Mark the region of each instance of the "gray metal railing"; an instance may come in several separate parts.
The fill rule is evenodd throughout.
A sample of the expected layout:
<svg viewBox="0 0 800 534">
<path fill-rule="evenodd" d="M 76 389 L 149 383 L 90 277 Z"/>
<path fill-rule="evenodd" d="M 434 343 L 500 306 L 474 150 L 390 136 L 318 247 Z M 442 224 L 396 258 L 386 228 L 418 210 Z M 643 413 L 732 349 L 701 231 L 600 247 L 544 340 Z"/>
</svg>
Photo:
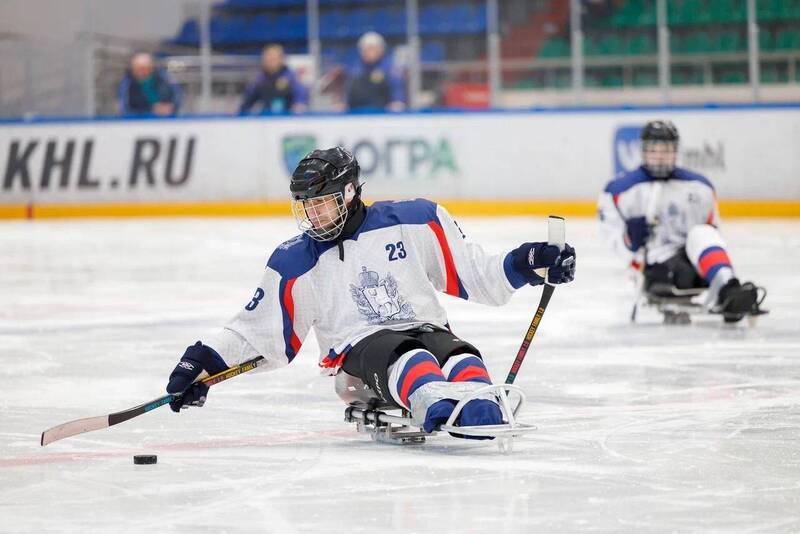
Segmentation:
<svg viewBox="0 0 800 534">
<path fill-rule="evenodd" d="M 636 29 L 654 36 L 655 52 L 637 55 L 592 55 L 584 52 L 584 45 L 595 29 L 586 24 L 582 0 L 475 0 L 485 3 L 486 34 L 452 38 L 448 60 L 422 62 L 421 52 L 431 35 L 421 33 L 421 7 L 429 5 L 423 0 L 398 0 L 397 5 L 405 7 L 406 34 L 393 36 L 395 47 L 403 46 L 411 109 L 425 107 L 439 101 L 446 84 L 477 81 L 485 85 L 491 105 L 508 105 L 509 98 L 501 98 L 511 91 L 571 91 L 573 104 L 592 102 L 589 92 L 601 90 L 593 86 L 593 74 L 604 69 L 622 73 L 613 85 L 648 92 L 649 103 L 667 103 L 685 86 L 677 85 L 671 74 L 677 68 L 699 73 L 691 82 L 696 86 L 718 85 L 717 72 L 728 63 L 746 67 L 746 81 L 738 86 L 749 88 L 749 98 L 738 95 L 736 99 L 756 102 L 770 97 L 771 87 L 761 84 L 761 66 L 765 63 L 779 64 L 787 87 L 800 88 L 797 69 L 800 64 L 800 49 L 763 51 L 759 49 L 758 0 L 741 0 L 748 19 L 738 27 L 748 39 L 746 52 L 670 53 L 673 28 L 668 25 L 668 0 L 650 0 L 657 16 L 651 26 Z M 69 43 L 43 42 L 21 35 L 0 35 L 0 116 L 71 115 L 116 114 L 116 89 L 132 53 L 137 50 L 165 51 L 170 54 L 160 62 L 183 88 L 186 96 L 183 112 L 227 112 L 234 108 L 237 97 L 259 69 L 256 56 L 227 55 L 212 51 L 210 0 L 185 0 L 201 24 L 199 47 L 180 48 L 157 42 L 123 39 L 94 32 L 91 14 L 86 15 L 86 28 Z M 319 5 L 318 0 L 307 0 L 308 49 L 316 77 L 311 87 L 312 109 L 321 110 L 335 108 L 341 87 L 342 66 L 322 61 L 331 47 L 348 41 L 331 42 L 320 38 L 321 13 L 331 7 Z M 503 51 L 519 37 L 542 44 L 554 31 L 566 36 L 571 53 L 564 57 L 543 57 L 532 51 L 516 56 L 506 56 Z M 649 69 L 656 74 L 644 83 L 634 83 L 640 69 Z M 528 85 L 506 83 L 506 77 L 525 76 L 535 80 Z M 660 91 L 655 102 L 650 94 L 655 86 Z M 469 59 L 452 59 L 467 50 Z M 557 84 L 535 82 L 541 80 L 563 80 Z"/>
</svg>

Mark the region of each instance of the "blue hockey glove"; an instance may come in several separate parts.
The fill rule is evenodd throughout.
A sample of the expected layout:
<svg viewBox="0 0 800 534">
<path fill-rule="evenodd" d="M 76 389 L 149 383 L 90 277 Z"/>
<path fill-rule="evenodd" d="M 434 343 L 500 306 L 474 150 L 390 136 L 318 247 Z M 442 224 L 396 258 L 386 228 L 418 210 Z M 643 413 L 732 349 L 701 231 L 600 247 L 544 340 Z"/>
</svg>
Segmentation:
<svg viewBox="0 0 800 534">
<path fill-rule="evenodd" d="M 625 244 L 633 252 L 637 251 L 647 240 L 650 235 L 650 228 L 645 217 L 636 217 L 626 220 L 626 225 Z"/>
<path fill-rule="evenodd" d="M 548 283 L 555 285 L 559 284 L 572 282 L 574 280 L 576 268 L 576 253 L 574 248 L 566 243 L 564 249 L 559 256 L 554 266 L 549 267 L 548 272 Z"/>
<path fill-rule="evenodd" d="M 511 261 L 514 270 L 525 279 L 527 283 L 535 286 L 544 283 L 544 278 L 535 272 L 535 270 L 545 268 L 557 270 L 549 275 L 547 280 L 551 283 L 560 283 L 571 281 L 574 277 L 575 253 L 572 247 L 566 245 L 564 251 L 560 253 L 558 247 L 542 242 L 525 243 L 510 253 Z"/>
<path fill-rule="evenodd" d="M 193 345 L 188 347 L 181 359 L 170 375 L 166 389 L 168 394 L 175 394 L 182 393 L 182 396 L 170 403 L 170 407 L 174 412 L 178 412 L 183 408 L 194 406 L 202 407 L 205 402 L 209 388 L 201 382 L 193 383 L 204 369 L 210 376 L 225 370 L 228 366 L 217 352 L 198 341 Z"/>
</svg>

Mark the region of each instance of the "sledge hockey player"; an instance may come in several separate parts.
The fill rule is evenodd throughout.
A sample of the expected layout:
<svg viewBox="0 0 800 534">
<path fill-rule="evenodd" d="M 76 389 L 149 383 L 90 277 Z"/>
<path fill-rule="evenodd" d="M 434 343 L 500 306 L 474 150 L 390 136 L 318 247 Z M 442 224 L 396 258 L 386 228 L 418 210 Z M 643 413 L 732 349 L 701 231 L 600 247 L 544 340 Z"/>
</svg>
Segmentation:
<svg viewBox="0 0 800 534">
<path fill-rule="evenodd" d="M 548 267 L 548 283 L 557 284 L 573 281 L 575 270 L 575 250 L 567 244 L 562 251 L 544 242 L 527 242 L 506 254 L 488 255 L 479 245 L 469 242 L 444 208 L 426 199 L 380 202 L 367 206 L 361 201 L 360 165 L 349 151 L 339 147 L 311 152 L 298 165 L 291 178 L 292 209 L 302 233 L 278 246 L 270 257 L 260 283 L 250 301 L 219 333 L 189 346 L 168 379 L 167 392 L 184 394 L 170 405 L 173 411 L 204 404 L 209 389 L 200 383 L 191 384 L 203 370 L 212 374 L 260 354 L 267 359 L 266 370 L 290 364 L 313 326 L 321 352 L 320 366 L 342 378 L 358 378 L 379 396 L 382 404 L 409 411 L 415 425 L 430 433 L 447 421 L 459 399 L 491 382 L 479 350 L 451 331 L 445 311 L 436 298 L 436 290 L 464 299 L 496 306 L 506 303 L 517 288 L 545 283 L 535 270 Z M 502 413 L 493 396 L 467 401 L 456 424 L 462 426 L 503 424 Z"/>
<path fill-rule="evenodd" d="M 704 309 L 722 314 L 726 322 L 737 322 L 746 315 L 760 313 L 759 288 L 750 282 L 741 283 L 735 275 L 724 241 L 718 229 L 719 215 L 714 188 L 706 177 L 676 166 L 679 135 L 675 126 L 669 121 L 656 120 L 647 123 L 640 134 L 642 163 L 640 167 L 609 182 L 600 196 L 598 207 L 601 231 L 615 250 L 642 271 L 646 296 L 664 300 L 690 293 L 683 290 L 708 288 Z"/>
</svg>

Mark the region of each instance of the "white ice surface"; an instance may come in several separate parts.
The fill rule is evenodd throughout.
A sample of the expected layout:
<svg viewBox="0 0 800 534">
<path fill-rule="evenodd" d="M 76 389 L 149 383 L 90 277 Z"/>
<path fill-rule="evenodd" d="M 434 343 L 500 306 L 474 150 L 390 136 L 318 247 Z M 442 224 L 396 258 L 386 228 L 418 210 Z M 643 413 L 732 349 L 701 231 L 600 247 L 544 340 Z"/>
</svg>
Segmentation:
<svg viewBox="0 0 800 534">
<path fill-rule="evenodd" d="M 722 227 L 740 277 L 766 285 L 770 312 L 755 326 L 724 327 L 716 317 L 685 326 L 663 326 L 654 315 L 643 316 L 644 324 L 628 324 L 632 292 L 622 270 L 598 240 L 593 220 L 569 220 L 566 239 L 578 249 L 578 278 L 574 284 L 557 289 L 517 380 L 531 400 L 523 419 L 540 427 L 531 437 L 518 440 L 513 455 L 501 456 L 494 445 L 438 436 L 419 447 L 401 447 L 374 443 L 342 421 L 343 405 L 334 394 L 332 380 L 316 373 L 317 347 L 311 338 L 292 365 L 274 373 L 238 377 L 213 389 L 206 407 L 175 414 L 165 407 L 120 425 L 39 447 L 40 431 L 63 422 L 130 407 L 161 395 L 168 375 L 185 347 L 222 322 L 250 299 L 268 251 L 295 231 L 292 221 L 279 219 L 164 220 L 3 222 L 0 229 L 0 532 L 460 532 L 799 532 L 800 520 L 800 223 L 781 221 L 729 221 Z M 525 288 L 505 308 L 489 308 L 444 297 L 454 330 L 481 348 L 494 378 L 503 381 L 539 300 L 540 289 Z M 498 251 L 547 236 L 545 218 L 527 219 L 461 219 L 461 226 L 469 236 Z M 133 466 L 134 453 L 158 453 L 157 466 Z"/>
</svg>

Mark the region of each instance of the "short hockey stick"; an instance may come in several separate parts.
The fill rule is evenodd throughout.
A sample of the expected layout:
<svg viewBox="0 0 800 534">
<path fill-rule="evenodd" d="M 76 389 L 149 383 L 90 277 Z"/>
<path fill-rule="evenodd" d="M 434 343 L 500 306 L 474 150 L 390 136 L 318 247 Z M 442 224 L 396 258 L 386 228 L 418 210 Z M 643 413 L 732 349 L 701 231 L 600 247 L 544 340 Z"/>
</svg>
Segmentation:
<svg viewBox="0 0 800 534">
<path fill-rule="evenodd" d="M 527 353 L 528 349 L 537 330 L 543 315 L 544 314 L 554 290 L 554 286 L 546 282 L 548 273 L 544 272 L 545 283 L 538 307 L 527 332 L 509 372 L 505 382 L 512 385 Z M 548 244 L 559 246 L 559 250 L 563 250 L 565 243 L 565 221 L 562 217 L 554 216 L 548 217 Z"/>
<path fill-rule="evenodd" d="M 68 422 L 51 428 L 42 432 L 40 444 L 44 446 L 55 441 L 79 434 L 101 429 L 118 424 L 148 412 L 180 398 L 181 394 L 168 394 L 133 408 L 101 416 L 86 418 Z M 209 387 L 213 385 L 252 370 L 264 363 L 264 356 L 257 356 L 238 365 L 229 368 L 214 375 L 199 380 Z"/>
</svg>

